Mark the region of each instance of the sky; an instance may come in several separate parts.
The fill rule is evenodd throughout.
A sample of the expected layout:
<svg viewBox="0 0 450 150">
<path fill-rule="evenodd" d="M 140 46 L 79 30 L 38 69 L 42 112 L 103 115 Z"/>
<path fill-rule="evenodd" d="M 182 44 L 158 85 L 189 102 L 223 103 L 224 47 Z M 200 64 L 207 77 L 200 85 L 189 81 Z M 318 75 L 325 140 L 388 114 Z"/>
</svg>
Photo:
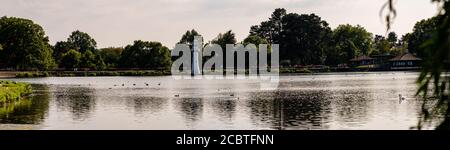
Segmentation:
<svg viewBox="0 0 450 150">
<path fill-rule="evenodd" d="M 194 29 L 204 36 L 206 41 L 211 40 L 221 33 L 231 30 L 236 33 L 237 40 L 241 41 L 248 35 L 250 27 L 268 19 L 275 8 L 285 8 L 288 13 L 308 14 L 315 13 L 330 24 L 331 29 L 341 24 L 361 25 L 374 34 L 386 35 L 386 26 L 379 14 L 382 6 L 388 0 L 0 0 L 0 16 L 12 16 L 30 19 L 39 24 L 43 27 L 52 45 L 58 41 L 65 41 L 72 31 L 79 30 L 90 34 L 97 42 L 99 48 L 108 47 L 120 47 L 132 44 L 134 40 L 159 41 L 169 48 L 173 48 L 187 30 Z M 437 12 L 437 5 L 428 0 L 397 0 L 396 4 L 398 13 L 392 29 L 400 35 L 410 32 L 417 21 L 435 16 Z"/>
</svg>

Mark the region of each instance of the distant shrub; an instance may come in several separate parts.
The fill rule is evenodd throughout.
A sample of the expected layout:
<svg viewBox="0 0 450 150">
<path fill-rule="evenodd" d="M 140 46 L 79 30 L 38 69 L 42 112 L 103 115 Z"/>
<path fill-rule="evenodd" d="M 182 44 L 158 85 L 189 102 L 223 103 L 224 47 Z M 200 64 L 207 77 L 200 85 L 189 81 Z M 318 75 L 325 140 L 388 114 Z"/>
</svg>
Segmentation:
<svg viewBox="0 0 450 150">
<path fill-rule="evenodd" d="M 31 85 L 24 83 L 19 83 L 12 81 L 0 81 L 0 103 L 2 103 L 6 102 L 20 99 L 23 96 L 27 96 L 25 95 L 31 94 L 32 90 Z"/>
</svg>

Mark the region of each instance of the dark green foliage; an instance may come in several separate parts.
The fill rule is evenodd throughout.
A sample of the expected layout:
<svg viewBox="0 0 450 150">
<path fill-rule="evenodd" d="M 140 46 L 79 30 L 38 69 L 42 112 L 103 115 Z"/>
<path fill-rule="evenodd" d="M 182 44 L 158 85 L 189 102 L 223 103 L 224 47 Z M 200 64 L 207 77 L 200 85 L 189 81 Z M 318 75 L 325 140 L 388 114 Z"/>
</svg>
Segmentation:
<svg viewBox="0 0 450 150">
<path fill-rule="evenodd" d="M 398 40 L 398 37 L 396 33 L 395 32 L 391 32 L 388 34 L 387 41 L 390 42 L 391 45 L 396 45 Z"/>
<path fill-rule="evenodd" d="M 16 74 L 16 77 L 19 78 L 27 78 L 42 77 L 50 77 L 50 74 L 46 71 L 42 72 L 20 72 Z"/>
<path fill-rule="evenodd" d="M 124 51 L 122 53 L 119 66 L 126 68 L 136 68 L 159 69 L 166 69 L 170 68 L 171 62 L 171 58 L 169 49 L 158 42 L 150 42 L 138 40 L 139 41 L 135 41 L 133 45 L 129 45 L 125 47 Z"/>
<path fill-rule="evenodd" d="M 72 49 L 75 50 L 75 47 L 68 43 L 69 42 L 62 41 L 60 41 L 56 43 L 53 47 L 53 57 L 55 58 L 56 62 L 61 62 L 62 56 L 63 58 L 63 54 L 67 53 L 68 51 Z"/>
<path fill-rule="evenodd" d="M 370 32 L 366 31 L 366 29 L 358 25 L 354 26 L 346 24 L 347 25 L 341 25 L 336 28 L 333 32 L 333 39 L 335 48 L 338 53 L 338 54 L 337 58 L 341 58 L 340 63 L 345 63 L 349 60 L 356 57 L 363 55 L 369 55 L 372 49 L 372 35 Z"/>
<path fill-rule="evenodd" d="M 438 26 L 438 21 L 439 21 L 437 17 L 432 17 L 434 18 L 426 19 L 422 20 L 416 23 L 415 25 L 412 33 L 408 35 L 407 44 L 408 42 L 408 50 L 412 53 L 416 54 L 417 56 L 421 58 L 425 56 L 424 51 L 424 47 L 423 49 L 422 44 L 431 39 L 433 35 L 437 30 Z"/>
<path fill-rule="evenodd" d="M 283 8 L 278 8 L 276 9 L 275 9 L 268 21 L 264 21 L 259 25 L 252 26 L 250 30 L 250 35 L 257 35 L 265 39 L 270 43 L 276 44 L 280 44 L 281 36 L 281 32 L 283 31 L 282 22 L 283 17 L 287 14 L 285 9 Z"/>
<path fill-rule="evenodd" d="M 106 48 L 100 49 L 100 54 L 103 59 L 105 64 L 107 67 L 108 68 L 113 68 L 118 67 L 119 62 L 121 55 L 123 51 L 123 48 L 119 47 L 109 47 L 111 48 Z"/>
<path fill-rule="evenodd" d="M 54 47 L 55 49 L 53 56 L 59 61 L 60 67 L 65 68 L 81 68 L 97 70 L 101 70 L 107 68 L 100 53 L 96 48 L 96 41 L 92 38 L 87 33 L 77 30 L 72 33 L 66 41 L 61 41 L 56 43 Z M 73 51 L 77 51 L 80 55 L 79 57 Z M 70 51 L 71 51 L 70 55 L 64 55 Z"/>
<path fill-rule="evenodd" d="M 248 37 L 243 40 L 242 44 L 246 46 L 246 45 L 251 44 L 256 44 L 254 45 L 258 47 L 258 45 L 263 44 L 269 44 L 267 40 L 257 35 L 249 35 Z"/>
<path fill-rule="evenodd" d="M 79 67 L 79 64 L 81 60 L 81 53 L 75 50 L 69 50 L 69 51 L 63 54 L 62 56 L 60 65 L 68 69 L 77 68 Z"/>
<path fill-rule="evenodd" d="M 43 70 L 52 69 L 55 65 L 54 60 L 52 56 L 52 51 L 51 47 L 48 43 L 48 37 L 46 37 L 45 33 L 42 27 L 30 20 L 26 19 L 11 17 L 0 17 L 0 44 L 2 45 L 2 49 L 0 52 L 0 64 L 5 64 L 4 68 L 5 67 L 17 69 L 36 70 L 36 69 Z"/>
<path fill-rule="evenodd" d="M 329 47 L 329 44 L 331 40 L 331 30 L 328 26 L 328 22 L 324 21 L 318 16 L 314 14 L 301 14 L 301 15 L 294 13 L 287 14 L 285 9 L 276 9 L 272 14 L 268 21 L 261 22 L 261 25 L 252 26 L 250 32 L 251 35 L 257 35 L 265 39 L 272 44 L 280 44 L 280 59 L 284 62 L 290 62 L 286 65 L 296 65 L 319 64 L 323 64 L 326 58 L 325 53 Z"/>
<path fill-rule="evenodd" d="M 101 70 L 105 68 L 105 64 L 104 64 L 103 60 L 98 51 L 93 51 L 89 50 L 85 52 L 81 55 L 79 66 L 81 68 L 87 68 L 95 70 Z"/>
<path fill-rule="evenodd" d="M 235 37 L 235 33 L 232 32 L 232 30 L 230 30 L 226 32 L 222 34 L 223 33 L 219 33 L 219 34 L 215 39 L 210 42 L 216 44 L 218 44 L 224 51 L 226 48 L 226 44 L 236 44 L 237 42 L 236 38 Z"/>
<path fill-rule="evenodd" d="M 181 44 L 187 44 L 191 46 L 195 36 L 201 36 L 196 30 L 192 29 L 191 31 L 186 31 L 186 32 L 182 37 L 178 43 Z"/>
<path fill-rule="evenodd" d="M 67 42 L 71 48 L 74 48 L 82 53 L 89 51 L 97 50 L 96 49 L 97 45 L 96 41 L 92 38 L 91 39 L 90 35 L 84 32 L 82 32 L 78 30 L 77 30 L 73 32 L 72 33 L 67 40 Z"/>
</svg>

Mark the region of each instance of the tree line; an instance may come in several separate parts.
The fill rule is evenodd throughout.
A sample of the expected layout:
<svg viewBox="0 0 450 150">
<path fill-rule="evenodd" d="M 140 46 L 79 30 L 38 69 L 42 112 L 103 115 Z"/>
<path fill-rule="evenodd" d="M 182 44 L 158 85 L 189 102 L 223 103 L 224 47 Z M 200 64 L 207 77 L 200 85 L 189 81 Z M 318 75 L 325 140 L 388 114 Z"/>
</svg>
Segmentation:
<svg viewBox="0 0 450 150">
<path fill-rule="evenodd" d="M 287 13 L 285 9 L 277 8 L 267 20 L 250 27 L 249 35 L 242 41 L 238 42 L 232 30 L 218 34 L 216 38 L 209 41 L 205 45 L 212 43 L 220 45 L 225 51 L 225 45 L 241 43 L 245 45 L 251 43 L 256 45 L 274 43 L 280 45 L 280 62 L 282 66 L 309 65 L 322 65 L 335 66 L 348 63 L 350 59 L 363 55 L 396 55 L 406 52 L 414 53 L 420 57 L 424 55 L 420 45 L 431 37 L 431 33 L 436 30 L 436 17 L 419 21 L 414 27 L 413 32 L 404 35 L 399 38 L 395 32 L 390 32 L 387 37 L 380 35 L 374 35 L 361 26 L 346 24 L 340 25 L 334 29 L 330 28 L 328 23 L 315 14 L 307 14 Z M 170 49 L 159 42 L 142 41 L 138 40 L 124 47 L 97 48 L 97 43 L 89 34 L 78 30 L 72 32 L 65 41 L 60 41 L 53 45 L 49 44 L 49 40 L 41 26 L 28 19 L 3 16 L 0 20 L 0 68 L 7 68 L 15 70 L 49 70 L 57 68 L 64 69 L 71 69 L 81 68 L 93 70 L 102 70 L 116 68 L 169 69 L 173 59 L 170 55 Z M 199 32 L 193 29 L 187 31 L 181 38 L 179 43 L 191 44 L 195 36 L 202 36 Z"/>
</svg>

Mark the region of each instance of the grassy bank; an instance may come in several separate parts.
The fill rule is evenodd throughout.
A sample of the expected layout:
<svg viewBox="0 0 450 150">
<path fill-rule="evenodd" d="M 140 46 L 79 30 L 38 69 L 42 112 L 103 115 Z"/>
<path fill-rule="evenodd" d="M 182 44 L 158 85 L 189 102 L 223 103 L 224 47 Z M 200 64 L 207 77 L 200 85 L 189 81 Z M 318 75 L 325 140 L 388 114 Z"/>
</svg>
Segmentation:
<svg viewBox="0 0 450 150">
<path fill-rule="evenodd" d="M 148 71 L 44 71 L 26 72 L 22 72 L 16 73 L 16 77 L 21 78 L 44 77 L 80 77 L 80 76 L 84 77 L 105 76 L 157 76 L 170 75 L 170 71 L 150 70 L 146 70 Z"/>
<path fill-rule="evenodd" d="M 283 73 L 281 74 L 286 73 L 312 73 L 314 72 L 310 70 L 305 68 L 280 68 L 280 73 Z"/>
<path fill-rule="evenodd" d="M 127 70 L 129 71 L 123 70 L 125 71 L 35 71 L 17 72 L 14 77 L 21 78 L 46 77 L 84 77 L 107 76 L 160 76 L 171 75 L 170 70 Z M 281 74 L 302 73 L 309 73 L 332 72 L 336 72 L 349 71 L 347 70 L 333 70 L 328 67 L 320 68 L 296 68 L 284 67 L 279 70 Z M 246 70 L 246 74 L 248 73 Z"/>
<path fill-rule="evenodd" d="M 18 100 L 22 97 L 32 93 L 31 85 L 24 83 L 18 83 L 11 81 L 0 81 L 0 104 L 7 102 Z"/>
</svg>

